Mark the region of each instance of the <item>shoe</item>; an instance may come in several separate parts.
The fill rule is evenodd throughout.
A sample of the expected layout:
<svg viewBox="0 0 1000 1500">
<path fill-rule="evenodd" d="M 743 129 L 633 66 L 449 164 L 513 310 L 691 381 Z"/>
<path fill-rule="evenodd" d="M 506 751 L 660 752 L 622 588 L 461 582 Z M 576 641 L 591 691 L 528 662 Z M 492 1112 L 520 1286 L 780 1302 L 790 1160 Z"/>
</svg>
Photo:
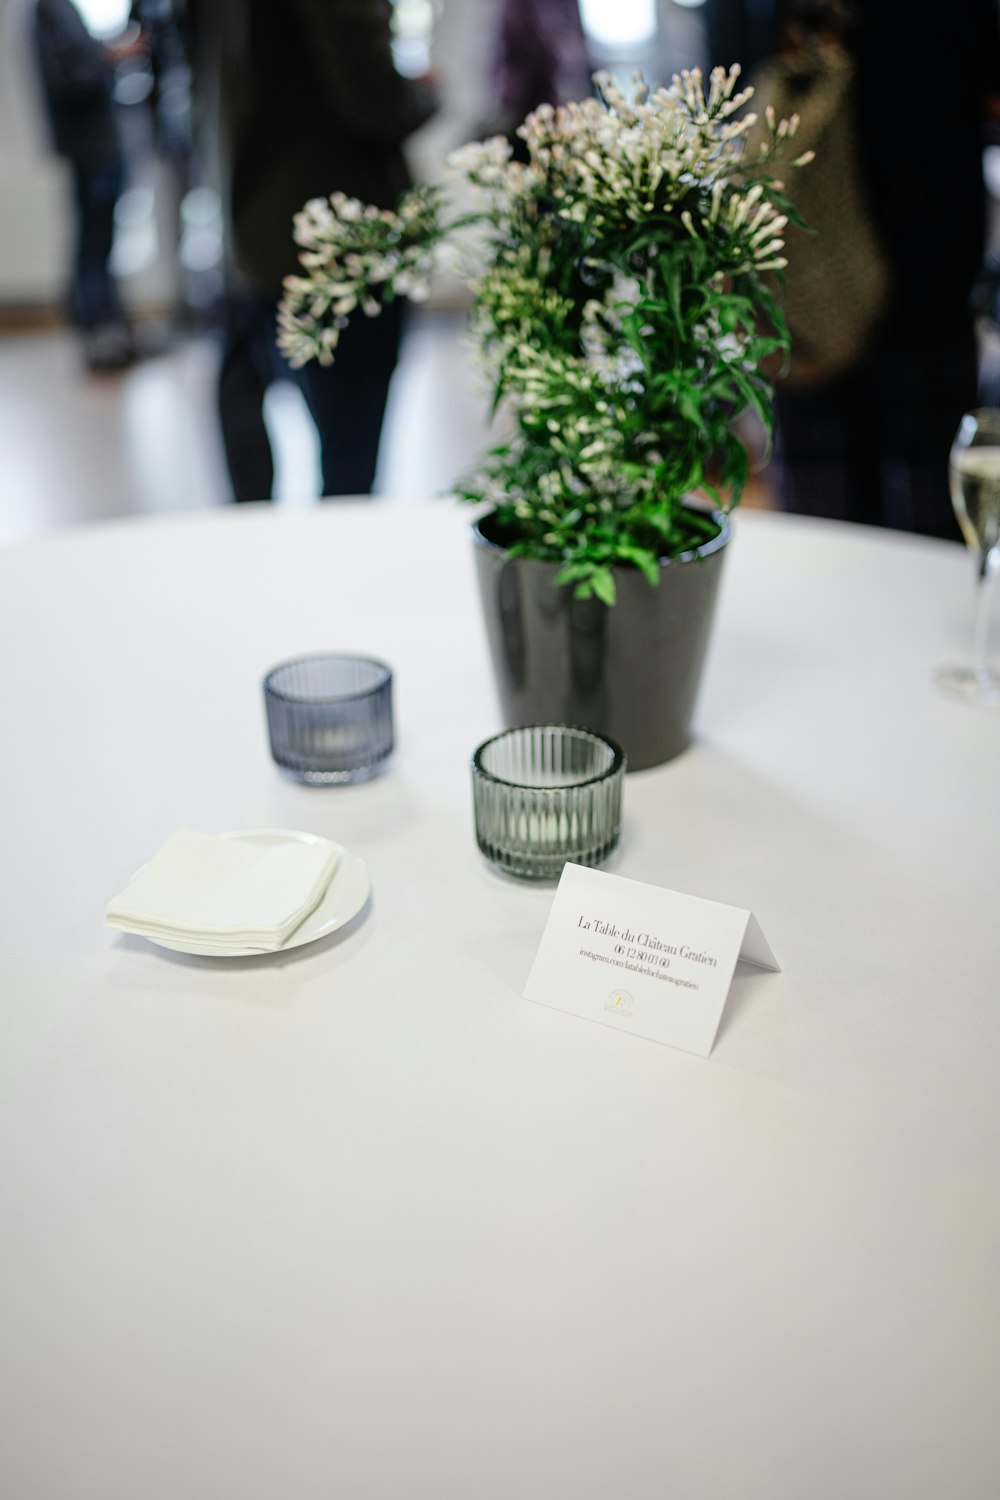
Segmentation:
<svg viewBox="0 0 1000 1500">
<path fill-rule="evenodd" d="M 86 330 L 83 335 L 84 355 L 88 370 L 94 373 L 105 373 L 121 371 L 133 362 L 135 354 L 130 331 L 124 323 L 109 323 Z"/>
</svg>

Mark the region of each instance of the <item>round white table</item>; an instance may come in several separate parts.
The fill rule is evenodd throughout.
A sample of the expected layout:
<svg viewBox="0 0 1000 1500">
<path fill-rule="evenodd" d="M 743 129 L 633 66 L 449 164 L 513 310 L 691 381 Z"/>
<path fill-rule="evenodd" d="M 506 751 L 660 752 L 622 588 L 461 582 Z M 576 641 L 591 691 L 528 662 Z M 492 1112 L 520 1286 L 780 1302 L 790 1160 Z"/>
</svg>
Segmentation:
<svg viewBox="0 0 1000 1500">
<path fill-rule="evenodd" d="M 468 756 L 499 723 L 474 586 L 467 511 L 445 501 L 413 506 L 352 502 L 295 513 L 261 507 L 95 526 L 0 552 L 4 940 L 0 967 L 0 1492 L 18 1500 L 794 1500 L 995 1500 L 1000 1472 L 1000 716 L 939 697 L 931 670 L 968 644 L 973 573 L 966 555 L 944 543 L 758 513 L 738 516 L 692 749 L 668 766 L 628 777 L 617 874 L 754 910 L 784 972 L 738 975 L 708 1061 L 522 1000 L 553 893 L 495 875 L 473 843 Z M 239 961 L 185 957 L 105 928 L 103 905 L 174 828 L 307 830 L 337 838 L 369 863 L 371 906 L 343 932 L 292 953 Z M 277 660 L 322 648 L 371 652 L 395 667 L 398 747 L 387 773 L 365 785 L 318 790 L 284 780 L 269 759 L 259 680 Z"/>
</svg>

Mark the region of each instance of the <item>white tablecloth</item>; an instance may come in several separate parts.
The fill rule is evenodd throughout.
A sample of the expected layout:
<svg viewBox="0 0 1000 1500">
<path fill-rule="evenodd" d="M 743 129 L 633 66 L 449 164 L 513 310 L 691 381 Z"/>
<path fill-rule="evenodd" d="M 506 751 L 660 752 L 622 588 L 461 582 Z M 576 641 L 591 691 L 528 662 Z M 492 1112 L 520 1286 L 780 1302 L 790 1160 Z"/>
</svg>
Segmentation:
<svg viewBox="0 0 1000 1500">
<path fill-rule="evenodd" d="M 256 507 L 173 520 L 103 524 L 0 552 L 3 945 L 0 955 L 0 1492 L 14 1500 L 625 1500 L 995 1500 L 1000 1480 L 1000 998 L 1000 717 L 938 696 L 931 669 L 967 648 L 972 568 L 959 547 L 759 513 L 738 516 L 692 750 L 667 767 L 628 777 L 618 874 L 753 909 L 784 970 L 740 974 L 707 1062 L 521 1000 L 553 892 L 495 876 L 473 844 L 468 755 L 499 723 L 478 611 L 465 513 L 444 500 L 425 506 L 350 503 L 291 513 Z M 231 962 L 174 955 L 104 928 L 103 904 L 173 828 L 286 827 L 333 836 L 366 859 L 374 882 L 371 908 L 342 934 L 286 955 Z M 259 680 L 277 660 L 323 648 L 371 652 L 395 667 L 398 748 L 387 774 L 363 786 L 316 791 L 284 780 L 269 759 Z"/>
</svg>

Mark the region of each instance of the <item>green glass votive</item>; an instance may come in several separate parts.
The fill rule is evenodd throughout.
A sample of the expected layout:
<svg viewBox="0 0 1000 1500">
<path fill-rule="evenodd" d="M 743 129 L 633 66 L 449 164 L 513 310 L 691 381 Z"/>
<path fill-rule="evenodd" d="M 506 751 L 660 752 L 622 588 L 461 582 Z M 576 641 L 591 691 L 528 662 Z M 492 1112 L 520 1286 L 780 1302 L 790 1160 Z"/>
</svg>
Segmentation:
<svg viewBox="0 0 1000 1500">
<path fill-rule="evenodd" d="M 475 751 L 471 765 L 476 836 L 480 851 L 500 870 L 526 880 L 556 880 L 567 861 L 595 867 L 604 862 L 618 845 L 626 755 L 616 743 L 586 729 L 562 725 L 532 725 L 507 730 L 487 740 Z"/>
</svg>

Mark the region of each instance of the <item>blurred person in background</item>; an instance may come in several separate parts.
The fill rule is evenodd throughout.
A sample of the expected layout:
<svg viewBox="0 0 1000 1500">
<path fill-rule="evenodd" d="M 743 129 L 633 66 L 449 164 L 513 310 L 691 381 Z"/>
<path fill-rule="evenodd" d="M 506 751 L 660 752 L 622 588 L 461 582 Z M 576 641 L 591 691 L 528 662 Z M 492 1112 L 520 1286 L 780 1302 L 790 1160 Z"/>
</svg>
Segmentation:
<svg viewBox="0 0 1000 1500">
<path fill-rule="evenodd" d="M 171 0 L 132 0 L 130 15 L 132 23 L 139 27 L 148 58 L 151 88 L 151 102 L 157 144 L 166 156 L 179 162 L 186 173 L 191 150 L 191 117 L 190 74 L 182 27 L 182 9 Z"/>
<path fill-rule="evenodd" d="M 727 68 L 738 62 L 745 73 L 752 74 L 774 55 L 776 43 L 776 14 L 782 0 L 706 0 L 703 9 L 705 42 L 710 67 L 721 65 Z"/>
<path fill-rule="evenodd" d="M 109 263 L 113 245 L 115 207 L 125 184 L 126 166 L 114 101 L 114 52 L 92 36 L 72 0 L 35 0 L 31 21 L 32 38 L 54 150 L 67 161 L 71 176 L 75 234 L 69 293 L 70 316 L 81 334 L 86 365 L 93 372 L 118 371 L 129 365 L 134 355 L 131 331 Z"/>
<path fill-rule="evenodd" d="M 173 278 L 172 318 L 185 323 L 196 310 L 191 274 L 181 255 L 182 209 L 185 196 L 195 184 L 191 116 L 191 84 L 187 52 L 181 28 L 179 10 L 174 0 L 132 0 L 130 15 L 133 26 L 138 26 L 144 51 L 140 64 L 144 82 L 136 89 L 145 106 L 133 156 L 157 161 L 163 167 L 157 178 L 157 194 L 162 198 L 163 245 Z"/>
<path fill-rule="evenodd" d="M 271 499 L 275 469 L 262 409 L 269 384 L 291 379 L 300 387 L 319 435 L 323 495 L 369 494 L 373 486 L 385 406 L 400 347 L 403 311 L 397 300 L 375 319 L 352 313 L 331 367 L 313 362 L 293 372 L 276 348 L 276 315 L 284 278 L 300 270 L 293 234 L 293 216 L 309 200 L 339 191 L 380 207 L 393 207 L 410 180 L 402 144 L 436 109 L 433 80 L 404 78 L 393 65 L 390 0 L 243 0 L 189 0 L 186 8 L 200 155 L 220 188 L 227 230 L 227 298 L 218 396 L 223 443 L 237 501 Z"/>
<path fill-rule="evenodd" d="M 956 0 L 916 25 L 892 0 L 791 0 L 774 8 L 772 57 L 754 79 L 761 86 L 752 108 L 801 113 L 800 147 L 816 149 L 816 161 L 796 176 L 795 203 L 820 232 L 796 238 L 785 274 L 793 345 L 789 377 L 777 389 L 778 441 L 771 477 L 783 509 L 959 539 L 948 490 L 947 458 L 961 415 L 977 401 L 978 357 L 971 294 L 985 250 L 986 202 L 981 156 L 1000 91 L 1000 34 L 995 0 Z M 753 36 L 759 45 L 763 0 L 752 3 Z M 736 5 L 724 0 L 730 22 Z"/>
<path fill-rule="evenodd" d="M 515 131 L 529 113 L 543 103 L 555 105 L 589 97 L 593 92 L 591 76 L 593 70 L 577 0 L 499 0 L 491 71 L 496 113 L 477 134 L 503 133 L 513 142 L 515 158 L 526 159 L 526 151 Z"/>
</svg>

